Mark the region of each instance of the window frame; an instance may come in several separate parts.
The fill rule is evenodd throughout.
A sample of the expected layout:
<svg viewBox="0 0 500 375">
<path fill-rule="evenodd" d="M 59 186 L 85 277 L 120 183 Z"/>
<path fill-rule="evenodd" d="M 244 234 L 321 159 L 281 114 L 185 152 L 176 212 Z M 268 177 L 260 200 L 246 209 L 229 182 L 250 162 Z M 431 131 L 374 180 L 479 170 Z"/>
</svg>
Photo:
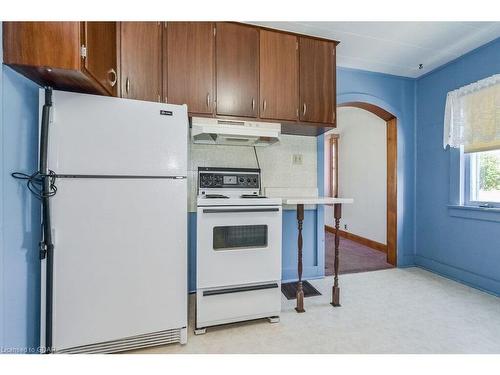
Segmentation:
<svg viewBox="0 0 500 375">
<path fill-rule="evenodd" d="M 462 146 L 460 150 L 461 154 L 461 158 L 463 165 L 463 205 L 468 206 L 483 208 L 500 208 L 500 202 L 488 201 L 479 201 L 471 199 L 471 171 L 472 167 L 471 164 L 473 160 L 471 153 L 465 153 Z"/>
</svg>

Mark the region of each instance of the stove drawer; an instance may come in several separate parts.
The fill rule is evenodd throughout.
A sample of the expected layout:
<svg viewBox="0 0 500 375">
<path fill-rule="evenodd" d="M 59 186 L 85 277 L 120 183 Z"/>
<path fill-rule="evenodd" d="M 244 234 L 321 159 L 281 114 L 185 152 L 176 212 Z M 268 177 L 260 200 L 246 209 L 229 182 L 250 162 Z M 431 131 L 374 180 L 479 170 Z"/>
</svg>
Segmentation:
<svg viewBox="0 0 500 375">
<path fill-rule="evenodd" d="M 198 207 L 197 216 L 197 288 L 215 288 L 230 285 L 243 285 L 281 279 L 281 259 L 282 219 L 280 206 L 226 206 L 224 207 Z"/>
<path fill-rule="evenodd" d="M 281 286 L 280 280 L 268 283 L 237 286 L 213 289 L 201 289 L 197 290 L 196 320 L 196 328 L 202 328 L 215 325 L 274 316 L 279 316 L 281 311 Z"/>
</svg>

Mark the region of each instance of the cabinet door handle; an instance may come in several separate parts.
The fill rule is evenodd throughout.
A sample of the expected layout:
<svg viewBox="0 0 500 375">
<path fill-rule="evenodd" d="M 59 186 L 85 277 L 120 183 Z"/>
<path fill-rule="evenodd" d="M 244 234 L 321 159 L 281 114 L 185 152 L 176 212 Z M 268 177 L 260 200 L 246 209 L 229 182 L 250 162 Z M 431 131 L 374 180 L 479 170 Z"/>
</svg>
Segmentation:
<svg viewBox="0 0 500 375">
<path fill-rule="evenodd" d="M 130 90 L 130 81 L 129 77 L 127 77 L 126 82 L 125 89 L 126 87 L 126 93 L 129 94 Z"/>
<path fill-rule="evenodd" d="M 263 102 L 263 112 L 265 112 L 267 107 L 267 102 L 265 99 Z"/>
<path fill-rule="evenodd" d="M 335 109 L 332 116 L 332 121 L 334 124 L 336 117 Z"/>
<path fill-rule="evenodd" d="M 210 108 L 210 93 L 207 93 L 206 99 L 207 107 L 208 108 Z"/>
<path fill-rule="evenodd" d="M 256 99 L 252 98 L 252 112 L 255 108 L 255 100 Z"/>
<path fill-rule="evenodd" d="M 307 107 L 305 101 L 303 104 L 303 116 L 305 116 L 307 111 Z"/>
<path fill-rule="evenodd" d="M 111 87 L 114 87 L 117 81 L 117 74 L 115 70 L 115 69 L 111 68 L 107 73 L 108 73 L 108 81 Z"/>
</svg>

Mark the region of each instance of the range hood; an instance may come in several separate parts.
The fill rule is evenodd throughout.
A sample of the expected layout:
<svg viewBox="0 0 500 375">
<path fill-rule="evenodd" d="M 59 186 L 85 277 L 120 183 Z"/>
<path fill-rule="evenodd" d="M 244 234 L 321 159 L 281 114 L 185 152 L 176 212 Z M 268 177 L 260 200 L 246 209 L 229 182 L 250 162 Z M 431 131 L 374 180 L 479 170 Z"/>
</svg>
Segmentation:
<svg viewBox="0 0 500 375">
<path fill-rule="evenodd" d="M 279 142 L 279 138 L 281 133 L 281 124 L 275 123 L 248 121 L 225 120 L 210 118 L 192 117 L 191 122 L 191 136 L 193 143 L 203 144 L 224 145 L 249 146 L 266 146 Z"/>
</svg>

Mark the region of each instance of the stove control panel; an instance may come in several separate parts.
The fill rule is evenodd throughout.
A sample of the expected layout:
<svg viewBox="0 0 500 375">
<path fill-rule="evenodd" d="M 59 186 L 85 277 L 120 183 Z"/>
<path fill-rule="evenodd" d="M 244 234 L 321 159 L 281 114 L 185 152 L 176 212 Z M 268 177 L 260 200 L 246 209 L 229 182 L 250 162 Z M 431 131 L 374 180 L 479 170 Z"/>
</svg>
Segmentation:
<svg viewBox="0 0 500 375">
<path fill-rule="evenodd" d="M 203 189 L 206 188 L 228 188 L 251 189 L 259 189 L 259 173 L 225 173 L 203 172 L 199 172 L 199 188 Z"/>
</svg>

